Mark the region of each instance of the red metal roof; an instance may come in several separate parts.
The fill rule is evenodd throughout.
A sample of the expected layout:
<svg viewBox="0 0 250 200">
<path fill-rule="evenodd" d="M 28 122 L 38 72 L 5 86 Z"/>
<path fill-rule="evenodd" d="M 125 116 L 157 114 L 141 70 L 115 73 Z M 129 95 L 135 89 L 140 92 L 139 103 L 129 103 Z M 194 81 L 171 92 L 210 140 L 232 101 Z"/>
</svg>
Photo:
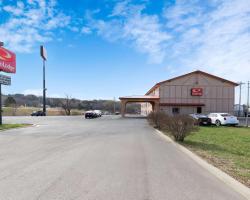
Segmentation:
<svg viewBox="0 0 250 200">
<path fill-rule="evenodd" d="M 146 99 L 152 99 L 150 100 L 155 99 L 155 100 L 159 99 L 159 96 L 155 96 L 145 95 L 135 95 L 131 96 L 127 96 L 121 97 L 118 98 L 122 100 L 123 99 L 143 99 L 141 100 Z"/>
</svg>

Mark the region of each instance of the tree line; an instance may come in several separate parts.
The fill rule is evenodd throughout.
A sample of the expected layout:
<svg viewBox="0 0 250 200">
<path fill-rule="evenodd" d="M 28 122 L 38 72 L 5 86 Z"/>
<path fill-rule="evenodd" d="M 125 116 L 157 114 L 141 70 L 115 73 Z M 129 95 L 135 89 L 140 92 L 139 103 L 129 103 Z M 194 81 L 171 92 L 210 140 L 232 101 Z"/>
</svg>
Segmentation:
<svg viewBox="0 0 250 200">
<path fill-rule="evenodd" d="M 112 113 L 115 111 L 113 110 L 120 111 L 120 101 L 108 100 L 82 100 L 70 97 L 69 95 L 66 95 L 65 98 L 56 98 L 48 97 L 45 104 L 52 108 L 56 108 L 59 107 L 64 109 L 66 114 L 70 116 L 71 109 L 86 110 L 99 110 L 106 111 Z M 12 94 L 8 95 L 3 95 L 2 102 L 4 106 L 9 107 L 17 107 L 21 106 L 32 107 L 42 107 L 42 103 L 43 101 L 41 96 L 32 95 L 16 94 Z M 140 112 L 140 104 L 128 104 L 127 108 L 127 112 L 130 113 L 136 113 Z"/>
</svg>

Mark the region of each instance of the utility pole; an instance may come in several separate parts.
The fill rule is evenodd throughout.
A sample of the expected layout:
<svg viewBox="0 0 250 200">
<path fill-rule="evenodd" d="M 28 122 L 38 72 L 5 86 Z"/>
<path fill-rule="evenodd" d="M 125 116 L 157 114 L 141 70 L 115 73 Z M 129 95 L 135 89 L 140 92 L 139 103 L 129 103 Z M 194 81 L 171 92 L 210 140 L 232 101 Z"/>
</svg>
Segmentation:
<svg viewBox="0 0 250 200">
<path fill-rule="evenodd" d="M 248 121 L 249 107 L 249 93 L 250 85 L 250 81 L 248 81 L 247 86 L 247 110 L 246 123 L 246 127 L 248 127 Z"/>
<path fill-rule="evenodd" d="M 0 125 L 2 125 L 2 90 L 1 92 L 2 88 L 2 84 L 0 82 Z M 2 42 L 0 42 L 0 47 L 4 46 L 4 43 Z"/>
<path fill-rule="evenodd" d="M 238 83 L 240 88 L 239 95 L 239 104 L 238 113 L 238 117 L 240 117 L 241 103 L 241 97 L 242 85 L 246 83 L 240 82 Z"/>
</svg>

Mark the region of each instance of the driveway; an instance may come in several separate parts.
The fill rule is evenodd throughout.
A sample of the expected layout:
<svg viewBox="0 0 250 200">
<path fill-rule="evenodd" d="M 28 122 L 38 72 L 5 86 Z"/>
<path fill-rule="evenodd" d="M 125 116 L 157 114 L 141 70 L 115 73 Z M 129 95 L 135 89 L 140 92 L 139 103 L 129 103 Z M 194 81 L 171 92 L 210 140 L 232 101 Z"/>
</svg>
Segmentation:
<svg viewBox="0 0 250 200">
<path fill-rule="evenodd" d="M 34 123 L 38 126 L 0 132 L 0 200 L 7 200 L 79 200 L 243 200 L 244 198 L 197 164 L 173 145 L 161 139 L 149 125 L 145 119 L 128 118 L 122 119 L 117 116 L 107 116 L 98 119 L 86 120 L 81 117 L 14 117 L 4 118 L 4 122 L 19 122 Z"/>
</svg>

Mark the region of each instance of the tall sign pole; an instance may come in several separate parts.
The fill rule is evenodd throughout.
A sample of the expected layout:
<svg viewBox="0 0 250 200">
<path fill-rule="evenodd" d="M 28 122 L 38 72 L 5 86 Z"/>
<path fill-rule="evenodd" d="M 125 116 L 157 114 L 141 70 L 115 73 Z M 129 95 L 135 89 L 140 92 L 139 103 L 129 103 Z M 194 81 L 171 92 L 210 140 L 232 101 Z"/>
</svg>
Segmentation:
<svg viewBox="0 0 250 200">
<path fill-rule="evenodd" d="M 4 48 L 4 43 L 2 42 L 0 42 L 0 71 L 7 73 L 16 73 L 16 55 L 12 52 Z M 0 74 L 0 125 L 2 125 L 2 85 L 11 85 L 11 77 Z"/>
<path fill-rule="evenodd" d="M 2 122 L 2 85 L 0 82 L 0 125 L 4 124 Z M 4 46 L 4 43 L 2 42 L 0 42 L 0 47 Z"/>
<path fill-rule="evenodd" d="M 116 100 L 114 96 L 114 100 L 113 111 L 115 115 L 116 112 Z"/>
<path fill-rule="evenodd" d="M 46 113 L 46 89 L 45 74 L 45 60 L 43 60 L 43 112 Z"/>
<path fill-rule="evenodd" d="M 246 122 L 246 126 L 247 128 L 249 123 L 248 122 L 249 108 L 249 93 L 250 85 L 250 81 L 248 81 L 248 82 L 247 86 L 248 84 L 247 89 L 247 111 Z"/>
<path fill-rule="evenodd" d="M 44 46 L 40 46 L 40 54 L 43 60 L 43 111 L 46 115 L 46 83 L 45 79 L 46 81 L 45 76 L 45 61 L 47 60 L 47 56 L 46 49 L 45 50 Z"/>
</svg>

